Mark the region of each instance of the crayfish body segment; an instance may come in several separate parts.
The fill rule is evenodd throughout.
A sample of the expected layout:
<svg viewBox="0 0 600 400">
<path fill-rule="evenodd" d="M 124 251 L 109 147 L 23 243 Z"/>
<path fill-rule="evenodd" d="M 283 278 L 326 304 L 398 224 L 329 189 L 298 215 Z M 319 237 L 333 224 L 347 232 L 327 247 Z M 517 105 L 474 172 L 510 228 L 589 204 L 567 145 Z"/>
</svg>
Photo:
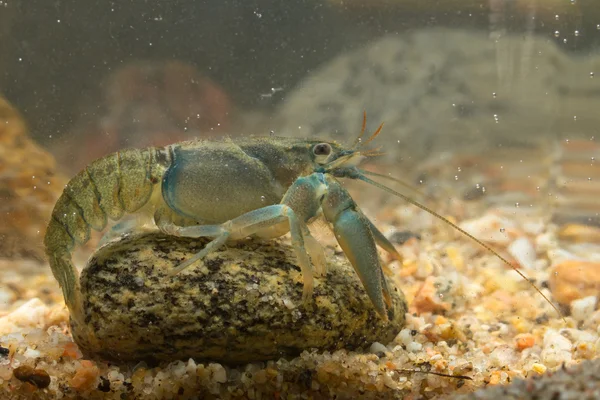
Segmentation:
<svg viewBox="0 0 600 400">
<path fill-rule="evenodd" d="M 389 290 L 377 252 L 376 244 L 397 256 L 396 249 L 360 210 L 336 177 L 356 178 L 362 176 L 356 166 L 364 157 L 357 142 L 350 149 L 333 142 L 269 137 L 234 140 L 185 142 L 161 148 L 120 151 L 93 162 L 70 181 L 55 207 L 45 237 L 46 250 L 53 273 L 61 285 L 66 303 L 75 319 L 82 314 L 78 272 L 70 259 L 74 246 L 86 243 L 90 237 L 90 229 L 103 230 L 109 219 L 118 220 L 128 213 L 151 208 L 157 227 L 167 234 L 190 237 L 209 237 L 213 239 L 202 251 L 175 269 L 174 275 L 229 241 L 252 236 L 266 239 L 275 238 L 290 232 L 304 281 L 303 299 L 308 300 L 312 293 L 313 264 L 317 273 L 325 272 L 325 259 L 323 249 L 311 235 L 307 225 L 321 215 L 332 225 L 337 240 L 357 272 L 376 310 L 383 319 L 391 318 L 393 311 Z"/>
</svg>

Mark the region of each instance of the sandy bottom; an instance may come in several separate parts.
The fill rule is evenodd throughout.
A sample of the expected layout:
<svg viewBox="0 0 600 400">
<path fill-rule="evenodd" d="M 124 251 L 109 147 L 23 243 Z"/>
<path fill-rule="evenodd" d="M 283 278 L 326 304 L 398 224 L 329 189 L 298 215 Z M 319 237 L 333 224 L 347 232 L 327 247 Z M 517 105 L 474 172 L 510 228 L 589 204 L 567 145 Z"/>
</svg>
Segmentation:
<svg viewBox="0 0 600 400">
<path fill-rule="evenodd" d="M 295 359 L 256 363 L 234 367 L 191 360 L 181 360 L 162 365 L 130 364 L 117 365 L 85 358 L 69 334 L 68 316 L 60 292 L 46 265 L 32 261 L 0 260 L 0 398 L 104 398 L 108 399 L 277 398 L 439 398 L 449 394 L 472 392 L 480 388 L 508 384 L 515 379 L 539 375 L 597 357 L 600 352 L 596 285 L 588 292 L 591 277 L 580 272 L 598 261 L 597 232 L 581 226 L 560 227 L 547 223 L 543 213 L 528 207 L 490 208 L 473 210 L 461 201 L 447 202 L 438 209 L 445 215 L 455 215 L 460 225 L 494 247 L 533 281 L 559 307 L 563 317 L 524 279 L 480 246 L 424 212 L 385 199 L 380 203 L 375 199 L 368 215 L 397 246 L 403 257 L 402 261 L 393 260 L 382 253 L 389 279 L 405 292 L 409 305 L 406 325 L 390 343 L 365 343 L 364 352 L 339 351 L 332 354 L 307 351 Z M 314 236 L 335 251 L 334 237 L 326 230 L 317 228 Z M 583 289 L 568 292 L 570 283 Z M 566 273 L 560 272 L 566 263 L 572 267 Z"/>
</svg>

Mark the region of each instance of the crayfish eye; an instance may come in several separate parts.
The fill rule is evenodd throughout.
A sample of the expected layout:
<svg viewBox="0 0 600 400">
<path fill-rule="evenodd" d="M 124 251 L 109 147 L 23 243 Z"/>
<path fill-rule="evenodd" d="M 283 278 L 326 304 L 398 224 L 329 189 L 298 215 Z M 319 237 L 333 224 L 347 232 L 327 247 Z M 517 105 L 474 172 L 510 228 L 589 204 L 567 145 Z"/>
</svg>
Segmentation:
<svg viewBox="0 0 600 400">
<path fill-rule="evenodd" d="M 319 156 L 327 156 L 331 153 L 332 149 L 330 144 L 326 143 L 321 143 L 314 146 L 313 151 L 314 155 Z"/>
</svg>

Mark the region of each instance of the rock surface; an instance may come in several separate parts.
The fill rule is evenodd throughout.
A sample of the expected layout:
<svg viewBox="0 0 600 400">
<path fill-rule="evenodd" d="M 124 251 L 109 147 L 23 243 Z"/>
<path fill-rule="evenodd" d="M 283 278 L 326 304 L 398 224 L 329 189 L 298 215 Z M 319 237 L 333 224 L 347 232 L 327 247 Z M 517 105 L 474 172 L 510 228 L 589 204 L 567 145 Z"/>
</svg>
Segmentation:
<svg viewBox="0 0 600 400">
<path fill-rule="evenodd" d="M 203 248 L 207 240 L 176 238 L 156 233 L 149 233 L 139 236 L 130 236 L 108 244 L 97 251 L 82 273 L 82 289 L 86 326 L 72 325 L 74 339 L 86 355 L 119 361 L 195 359 L 234 364 L 293 356 L 310 349 L 328 350 L 366 348 L 376 341 L 388 344 L 397 335 L 405 321 L 406 303 L 400 288 L 392 291 L 396 311 L 394 319 L 387 324 L 376 314 L 355 273 L 343 256 L 330 259 L 327 277 L 315 278 L 315 288 L 311 303 L 301 304 L 302 284 L 299 267 L 294 264 L 295 256 L 290 246 L 277 242 L 242 242 L 231 245 L 207 256 L 204 262 L 195 264 L 174 277 L 167 276 L 168 271 Z"/>
</svg>

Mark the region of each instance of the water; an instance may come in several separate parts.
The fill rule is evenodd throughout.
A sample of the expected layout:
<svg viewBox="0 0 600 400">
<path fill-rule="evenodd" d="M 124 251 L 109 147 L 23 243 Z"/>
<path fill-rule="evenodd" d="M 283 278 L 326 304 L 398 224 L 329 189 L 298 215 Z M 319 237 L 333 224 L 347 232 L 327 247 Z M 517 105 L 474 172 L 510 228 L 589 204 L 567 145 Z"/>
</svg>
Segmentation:
<svg viewBox="0 0 600 400">
<path fill-rule="evenodd" d="M 282 104 L 306 78 L 335 57 L 386 35 L 408 36 L 418 31 L 443 28 L 467 30 L 495 41 L 496 86 L 502 101 L 486 110 L 477 110 L 477 98 L 471 99 L 457 87 L 443 96 L 450 102 L 461 100 L 459 118 L 484 111 L 499 127 L 492 133 L 502 136 L 502 125 L 510 123 L 502 111 L 506 102 L 516 101 L 520 81 L 546 67 L 551 60 L 536 59 L 535 46 L 516 48 L 506 37 L 517 34 L 530 42 L 537 37 L 555 44 L 555 52 L 572 57 L 594 53 L 598 39 L 596 11 L 584 2 L 551 2 L 541 7 L 534 2 L 489 1 L 483 8 L 476 2 L 453 3 L 432 9 L 409 2 L 379 1 L 371 6 L 361 6 L 360 2 L 318 1 L 289 2 L 257 1 L 207 1 L 200 5 L 190 0 L 148 6 L 145 2 L 111 3 L 84 1 L 61 2 L 58 6 L 39 0 L 26 2 L 6 1 L 0 6 L 2 63 L 0 82 L 3 93 L 24 112 L 36 138 L 49 147 L 86 146 L 67 136 L 104 136 L 99 145 L 107 150 L 117 147 L 174 141 L 188 136 L 242 129 L 246 124 L 231 125 L 245 110 L 270 114 Z M 373 116 L 387 115 L 371 92 L 352 97 Z M 415 62 L 436 49 L 423 45 L 423 54 L 406 54 L 406 60 Z M 213 88 L 189 88 L 190 82 L 208 79 Z M 432 76 L 430 91 L 453 78 Z M 132 110 L 118 109 L 116 103 L 161 103 L 165 104 L 135 105 Z M 544 98 L 549 103 L 564 105 L 554 92 Z M 176 60 L 186 65 L 170 68 L 165 64 Z M 364 66 L 377 63 L 365 53 Z M 466 36 L 457 49 L 469 47 L 469 40 Z M 526 130 L 527 115 L 516 122 Z M 561 93 L 569 92 L 569 81 L 561 85 Z M 453 121 L 443 115 L 439 124 L 449 124 Z M 581 132 L 581 126 L 571 123 L 568 127 Z M 568 112 L 581 114 L 580 106 Z M 256 132 L 269 127 L 259 123 Z M 73 156 L 80 148 L 69 152 L 67 159 Z M 395 67 L 401 70 L 403 62 L 399 61 Z M 420 50 L 418 45 L 410 53 Z"/>
<path fill-rule="evenodd" d="M 0 319 L 28 299 L 42 299 L 41 306 L 62 308 L 62 294 L 49 268 L 41 242 L 53 207 L 68 179 L 94 159 L 127 147 L 161 146 L 198 137 L 212 139 L 247 135 L 317 137 L 352 143 L 361 131 L 363 111 L 367 111 L 366 134 L 359 142 L 372 150 L 374 178 L 398 189 L 398 177 L 419 189 L 408 193 L 512 260 L 520 260 L 522 270 L 540 288 L 587 265 L 571 267 L 565 260 L 598 259 L 591 242 L 598 241 L 598 180 L 600 83 L 595 76 L 600 65 L 600 11 L 592 0 L 457 0 L 442 2 L 407 0 L 321 0 L 287 1 L 227 0 L 147 2 L 0 0 Z M 476 388 L 498 379 L 487 363 L 490 357 L 504 362 L 502 353 L 489 356 L 487 335 L 498 330 L 498 349 L 513 349 L 517 332 L 544 332 L 562 325 L 558 314 L 531 287 L 524 289 L 522 278 L 507 274 L 508 268 L 479 245 L 424 212 L 365 185 L 348 187 L 357 203 L 406 258 L 406 265 L 382 258 L 391 271 L 389 283 L 424 298 L 412 302 L 404 343 L 384 343 L 393 355 L 399 369 L 411 358 L 442 366 L 422 345 L 439 346 L 440 357 L 457 362 L 455 372 L 463 365 L 475 366 Z M 518 366 L 508 356 L 501 370 L 522 375 L 524 365 L 545 361 L 540 352 L 546 341 L 537 335 L 535 345 Z M 296 375 L 287 375 L 318 395 L 317 359 Z M 343 258 L 333 233 L 325 229 L 316 236 L 329 257 Z M 387 380 L 381 391 L 408 380 L 380 366 L 368 373 Z M 68 214 L 56 214 L 54 219 L 77 221 L 82 209 L 71 205 Z M 70 324 L 65 313 L 51 332 L 66 332 Z M 573 304 L 558 297 L 551 283 L 547 292 L 567 310 Z M 272 197 L 253 192 L 252 202 L 272 204 Z M 310 309 L 293 310 L 293 321 L 309 316 Z M 579 321 L 578 328 L 593 336 L 597 328 Z M 433 389 L 454 391 L 454 384 L 431 384 Z M 372 143 L 368 138 L 384 121 L 385 127 Z M 74 263 L 83 268 L 86 258 L 76 253 Z M 358 365 L 357 359 L 342 358 L 341 365 Z M 216 393 L 233 393 L 213 382 Z M 299 298 L 298 282 L 288 282 Z M 297 304 L 285 302 L 284 315 Z M 575 361 L 593 355 L 573 353 Z M 67 364 L 68 378 L 69 383 L 75 368 Z M 363 383 L 340 385 L 353 390 Z M 330 380 L 322 390 L 338 387 Z M 416 381 L 428 391 L 428 380 Z M 30 128 L 22 126 L 17 109 Z M 0 378 L 0 393 L 8 387 Z M 99 241 L 91 238 L 88 251 Z M 474 332 L 473 341 L 462 332 Z M 559 366 L 563 359 L 546 363 Z M 137 222 L 124 220 L 125 228 Z M 220 196 L 213 203 L 229 201 Z"/>
</svg>

